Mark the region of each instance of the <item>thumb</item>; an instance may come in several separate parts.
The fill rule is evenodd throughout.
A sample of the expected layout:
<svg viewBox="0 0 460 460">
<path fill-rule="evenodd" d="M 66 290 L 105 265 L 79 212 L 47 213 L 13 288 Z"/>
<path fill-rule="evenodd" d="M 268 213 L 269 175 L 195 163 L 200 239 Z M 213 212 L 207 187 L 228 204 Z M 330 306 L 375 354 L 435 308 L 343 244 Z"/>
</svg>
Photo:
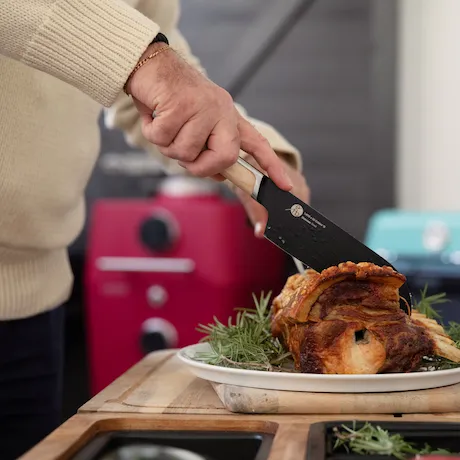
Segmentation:
<svg viewBox="0 0 460 460">
<path fill-rule="evenodd" d="M 142 133 L 145 138 L 150 141 L 150 132 L 153 126 L 153 122 L 152 111 L 149 107 L 137 99 L 133 97 L 133 102 L 135 106 L 138 111 L 141 121 Z"/>
</svg>

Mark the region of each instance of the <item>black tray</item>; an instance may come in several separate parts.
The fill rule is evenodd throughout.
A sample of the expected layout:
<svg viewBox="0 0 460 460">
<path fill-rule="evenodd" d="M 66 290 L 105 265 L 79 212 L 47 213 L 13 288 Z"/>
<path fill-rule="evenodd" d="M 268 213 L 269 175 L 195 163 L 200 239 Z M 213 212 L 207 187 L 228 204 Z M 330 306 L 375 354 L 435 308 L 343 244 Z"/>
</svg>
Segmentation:
<svg viewBox="0 0 460 460">
<path fill-rule="evenodd" d="M 454 423 L 401 422 L 390 422 L 368 421 L 375 426 L 377 425 L 391 434 L 400 434 L 406 440 L 414 443 L 423 448 L 426 442 L 433 448 L 442 449 L 446 449 L 452 452 L 460 453 L 460 423 Z M 306 460 L 362 460 L 366 459 L 381 460 L 388 460 L 396 458 L 392 456 L 372 455 L 360 455 L 353 453 L 348 453 L 344 450 L 339 449 L 332 451 L 335 441 L 332 429 L 337 426 L 345 425 L 349 427 L 353 427 L 353 421 L 341 421 L 312 424 L 309 431 Z M 356 421 L 355 427 L 358 429 L 364 425 L 365 421 Z"/>
<path fill-rule="evenodd" d="M 209 460 L 267 460 L 273 439 L 273 435 L 262 433 L 202 431 L 160 431 L 115 431 L 99 434 L 94 438 L 75 455 L 70 459 L 75 460 L 99 460 L 107 454 L 116 452 L 122 447 L 138 445 L 151 446 L 158 445 L 184 449 L 200 455 Z"/>
</svg>

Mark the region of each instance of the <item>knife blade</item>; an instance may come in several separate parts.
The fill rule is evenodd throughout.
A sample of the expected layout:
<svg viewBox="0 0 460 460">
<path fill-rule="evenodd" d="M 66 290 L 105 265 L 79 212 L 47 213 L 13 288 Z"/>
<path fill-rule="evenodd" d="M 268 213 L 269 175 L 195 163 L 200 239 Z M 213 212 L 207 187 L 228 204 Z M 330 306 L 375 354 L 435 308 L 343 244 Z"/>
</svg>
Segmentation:
<svg viewBox="0 0 460 460">
<path fill-rule="evenodd" d="M 269 178 L 240 157 L 238 161 L 222 173 L 225 178 L 244 191 L 266 208 L 268 212 L 268 221 L 264 236 L 279 248 L 292 257 L 319 272 L 331 266 L 335 266 L 341 263 L 349 261 L 356 263 L 363 262 L 369 262 L 379 266 L 389 266 L 396 270 L 388 261 L 328 219 L 319 212 L 290 193 L 282 190 Z M 407 314 L 411 314 L 412 304 L 412 297 L 407 281 L 400 289 L 400 294 L 407 302 L 401 299 L 401 307 Z"/>
</svg>

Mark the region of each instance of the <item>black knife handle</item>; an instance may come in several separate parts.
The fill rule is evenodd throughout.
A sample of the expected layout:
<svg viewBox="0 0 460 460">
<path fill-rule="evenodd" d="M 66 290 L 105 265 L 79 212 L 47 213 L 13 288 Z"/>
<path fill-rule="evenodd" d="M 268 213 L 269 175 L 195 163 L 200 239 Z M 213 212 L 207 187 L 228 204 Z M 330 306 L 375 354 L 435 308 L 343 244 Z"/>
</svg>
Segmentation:
<svg viewBox="0 0 460 460">
<path fill-rule="evenodd" d="M 240 157 L 239 157 L 236 163 L 222 172 L 222 175 L 233 184 L 250 195 L 255 199 L 257 199 L 260 187 L 264 174 Z"/>
</svg>

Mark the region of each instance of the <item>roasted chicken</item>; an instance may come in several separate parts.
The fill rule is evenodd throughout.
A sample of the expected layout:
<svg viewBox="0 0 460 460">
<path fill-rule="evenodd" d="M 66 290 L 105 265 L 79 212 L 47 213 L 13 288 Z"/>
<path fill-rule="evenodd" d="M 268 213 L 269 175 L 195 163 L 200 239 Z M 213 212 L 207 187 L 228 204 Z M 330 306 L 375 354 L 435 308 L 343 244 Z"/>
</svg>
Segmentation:
<svg viewBox="0 0 460 460">
<path fill-rule="evenodd" d="M 297 371 L 304 373 L 345 374 L 369 374 L 399 372 L 410 372 L 416 369 L 424 356 L 436 355 L 460 363 L 460 351 L 437 322 L 414 310 L 409 317 L 400 307 L 399 288 L 405 283 L 405 277 L 389 267 L 381 267 L 368 263 L 354 263 L 348 262 L 327 269 L 319 273 L 313 270 L 291 276 L 280 293 L 274 300 L 272 306 L 272 334 L 280 339 L 284 346 L 292 353 Z"/>
</svg>

